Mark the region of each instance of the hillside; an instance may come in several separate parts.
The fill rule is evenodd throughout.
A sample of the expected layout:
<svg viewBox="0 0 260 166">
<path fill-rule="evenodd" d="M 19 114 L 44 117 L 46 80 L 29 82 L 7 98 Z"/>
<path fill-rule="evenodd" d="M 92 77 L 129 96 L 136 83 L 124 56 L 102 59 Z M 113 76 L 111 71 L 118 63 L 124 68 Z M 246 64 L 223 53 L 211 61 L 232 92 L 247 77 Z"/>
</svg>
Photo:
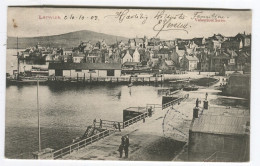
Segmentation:
<svg viewBox="0 0 260 166">
<path fill-rule="evenodd" d="M 90 40 L 92 44 L 93 44 L 100 40 L 104 39 L 108 45 L 112 44 L 116 42 L 116 40 L 118 41 L 122 40 L 123 42 L 127 42 L 128 40 L 127 38 L 118 36 L 104 34 L 86 30 L 81 30 L 83 31 L 77 31 L 59 35 L 48 36 L 34 37 L 23 37 L 18 39 L 19 48 L 25 48 L 29 47 L 34 46 L 38 43 L 43 46 L 58 47 L 68 48 L 75 47 L 79 45 L 80 41 L 88 41 Z M 8 37 L 7 44 L 7 48 L 9 49 L 16 48 L 17 42 L 17 38 L 15 37 Z"/>
</svg>

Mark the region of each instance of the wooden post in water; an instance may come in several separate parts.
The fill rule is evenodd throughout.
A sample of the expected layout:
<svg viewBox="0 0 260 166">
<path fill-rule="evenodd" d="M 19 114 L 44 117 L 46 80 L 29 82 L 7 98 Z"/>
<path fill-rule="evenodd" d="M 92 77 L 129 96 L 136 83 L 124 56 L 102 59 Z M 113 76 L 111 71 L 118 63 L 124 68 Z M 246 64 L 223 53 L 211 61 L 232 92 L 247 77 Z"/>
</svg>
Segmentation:
<svg viewBox="0 0 260 166">
<path fill-rule="evenodd" d="M 150 84 L 150 76 L 149 78 L 149 86 Z"/>
<path fill-rule="evenodd" d="M 85 72 L 84 75 L 83 83 L 85 83 Z"/>
<path fill-rule="evenodd" d="M 77 83 L 78 81 L 78 72 L 77 74 Z"/>
</svg>

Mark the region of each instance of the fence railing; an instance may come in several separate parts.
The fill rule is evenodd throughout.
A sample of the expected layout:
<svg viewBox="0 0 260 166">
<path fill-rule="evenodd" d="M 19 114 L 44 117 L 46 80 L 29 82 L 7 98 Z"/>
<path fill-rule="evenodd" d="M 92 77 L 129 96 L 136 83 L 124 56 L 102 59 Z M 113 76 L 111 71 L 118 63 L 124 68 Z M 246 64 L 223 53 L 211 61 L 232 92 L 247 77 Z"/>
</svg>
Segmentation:
<svg viewBox="0 0 260 166">
<path fill-rule="evenodd" d="M 162 108 L 162 105 L 160 104 L 147 104 L 146 106 L 146 110 L 147 109 L 152 107 L 153 109 L 158 108 Z"/>
<path fill-rule="evenodd" d="M 108 120 L 101 120 L 99 123 L 99 127 L 103 129 L 119 129 L 119 131 L 122 127 L 123 129 L 123 122 L 114 121 Z"/>
<path fill-rule="evenodd" d="M 62 157 L 68 154 L 70 154 L 74 151 L 80 150 L 79 149 L 87 146 L 88 145 L 114 133 L 116 130 L 117 129 L 125 128 L 144 119 L 149 116 L 149 113 L 147 109 L 147 111 L 126 121 L 122 122 L 106 120 L 102 120 L 99 122 L 95 122 L 93 123 L 94 127 L 98 127 L 106 130 L 103 131 L 97 134 L 82 140 L 78 142 L 72 144 L 68 146 L 53 152 L 53 159 L 57 159 Z M 172 105 L 181 101 L 189 97 L 189 96 L 187 93 L 185 96 L 172 101 L 163 105 L 163 106 L 159 104 L 147 104 L 147 107 L 145 108 L 153 107 L 153 109 L 158 108 L 164 108 L 169 105 Z"/>
<path fill-rule="evenodd" d="M 119 77 L 115 76 L 111 76 L 95 77 L 97 76 L 90 77 L 74 76 L 76 77 L 64 76 L 49 76 L 48 79 L 50 81 L 57 81 L 74 82 L 131 82 L 163 82 L 164 80 L 164 78 L 162 77 L 129 77 L 121 76 Z"/>
<path fill-rule="evenodd" d="M 62 157 L 68 154 L 70 154 L 74 151 L 78 151 L 80 149 L 101 139 L 114 133 L 116 131 L 112 130 L 106 130 L 104 131 L 99 133 L 88 138 L 82 140 L 78 142 L 72 144 L 68 146 L 58 150 L 54 152 L 53 153 L 53 159 L 57 159 Z"/>
<path fill-rule="evenodd" d="M 135 116 L 135 117 L 123 122 L 123 128 L 127 127 L 137 122 L 142 120 L 147 117 L 148 117 L 149 112 L 148 114 L 148 112 L 145 112 L 137 116 Z"/>
<path fill-rule="evenodd" d="M 162 105 L 162 109 L 168 108 L 169 107 L 184 100 L 188 98 L 189 98 L 189 94 L 184 95 L 183 97 L 181 97 L 169 102 Z"/>
</svg>

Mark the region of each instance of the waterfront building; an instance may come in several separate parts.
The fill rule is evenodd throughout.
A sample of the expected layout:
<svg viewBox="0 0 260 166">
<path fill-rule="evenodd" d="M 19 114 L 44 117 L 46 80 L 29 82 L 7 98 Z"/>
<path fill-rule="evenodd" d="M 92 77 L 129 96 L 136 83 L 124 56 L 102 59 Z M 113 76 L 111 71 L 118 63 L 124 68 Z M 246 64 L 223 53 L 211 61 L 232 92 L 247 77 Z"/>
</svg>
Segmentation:
<svg viewBox="0 0 260 166">
<path fill-rule="evenodd" d="M 72 48 L 64 48 L 63 51 L 64 55 L 71 55 L 72 53 Z"/>
<path fill-rule="evenodd" d="M 124 64 L 126 62 L 133 62 L 133 56 L 132 56 L 134 52 L 134 50 L 133 49 L 130 49 L 123 51 L 122 56 L 122 64 Z"/>
<path fill-rule="evenodd" d="M 194 117 L 190 126 L 189 132 L 188 153 L 188 161 L 205 161 L 228 162 L 243 162 L 249 160 L 249 146 L 250 120 L 250 116 L 232 115 L 224 115 L 228 112 L 238 112 L 242 113 L 242 110 L 232 109 L 228 110 L 224 108 L 217 108 L 211 107 L 210 109 L 211 113 L 205 113 L 210 110 L 204 110 L 204 112 L 202 115 Z M 221 112 L 221 114 L 217 113 Z"/>
<path fill-rule="evenodd" d="M 192 71 L 197 69 L 197 65 L 199 61 L 197 57 L 195 56 L 184 56 L 183 61 L 183 67 L 185 70 Z"/>
<path fill-rule="evenodd" d="M 240 47 L 240 49 L 248 47 L 251 47 L 251 35 L 246 35 L 245 32 L 243 34 L 239 33 L 234 37 L 236 38 L 241 42 Z"/>
<path fill-rule="evenodd" d="M 206 44 L 206 40 L 205 37 L 199 37 L 201 38 L 195 37 L 197 38 L 193 38 L 192 40 L 196 45 L 200 47 L 205 45 Z"/>
<path fill-rule="evenodd" d="M 146 36 L 143 37 L 145 38 L 139 38 L 129 39 L 128 43 L 131 49 L 132 48 L 138 47 L 141 48 L 147 48 L 148 42 L 148 40 Z"/>
<path fill-rule="evenodd" d="M 165 48 L 161 48 L 158 52 L 157 54 L 158 58 L 165 60 L 169 60 L 171 58 L 169 58 L 171 53 L 170 50 L 171 49 Z"/>
<path fill-rule="evenodd" d="M 80 63 L 85 60 L 85 54 L 81 53 L 73 53 L 72 55 L 73 59 L 73 63 Z"/>
<path fill-rule="evenodd" d="M 224 92 L 225 94 L 239 97 L 250 98 L 250 89 L 251 85 L 250 74 L 242 74 L 238 72 L 235 72 L 229 76 L 227 85 L 226 86 L 224 89 Z"/>
<path fill-rule="evenodd" d="M 121 75 L 121 64 L 117 63 L 50 63 L 48 68 L 49 74 L 49 76 L 55 76 L 74 77 L 83 77 L 85 76 L 86 78 L 91 76 L 92 77 L 105 77 L 109 76 L 120 77 Z"/>
<path fill-rule="evenodd" d="M 138 49 L 136 48 L 133 54 L 133 62 L 140 62 L 140 55 Z"/>
</svg>

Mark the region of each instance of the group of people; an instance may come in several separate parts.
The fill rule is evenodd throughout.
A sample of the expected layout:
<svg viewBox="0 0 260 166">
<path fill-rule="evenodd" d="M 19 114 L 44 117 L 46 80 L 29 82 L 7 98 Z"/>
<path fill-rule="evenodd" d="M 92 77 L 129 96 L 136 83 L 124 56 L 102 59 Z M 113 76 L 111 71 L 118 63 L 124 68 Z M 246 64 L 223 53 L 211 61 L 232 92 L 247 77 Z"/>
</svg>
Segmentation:
<svg viewBox="0 0 260 166">
<path fill-rule="evenodd" d="M 121 139 L 121 143 L 118 150 L 120 154 L 120 158 L 122 158 L 123 152 L 124 150 L 125 154 L 125 158 L 128 158 L 129 142 L 129 137 L 127 134 L 126 136 L 122 136 Z"/>
</svg>

